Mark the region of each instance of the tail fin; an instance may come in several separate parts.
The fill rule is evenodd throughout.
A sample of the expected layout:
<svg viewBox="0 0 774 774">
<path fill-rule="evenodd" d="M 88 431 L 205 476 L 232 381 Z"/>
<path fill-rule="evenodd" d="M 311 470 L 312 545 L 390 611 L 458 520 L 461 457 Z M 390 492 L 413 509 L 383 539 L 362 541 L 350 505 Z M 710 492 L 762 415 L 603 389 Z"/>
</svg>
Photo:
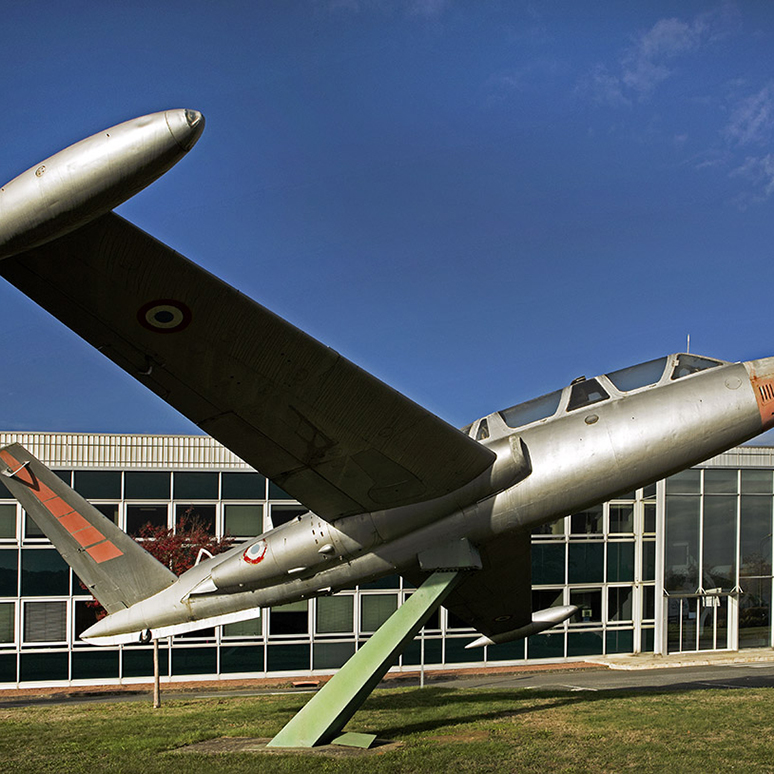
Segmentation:
<svg viewBox="0 0 774 774">
<path fill-rule="evenodd" d="M 0 479 L 53 544 L 80 579 L 109 613 L 113 613 L 157 593 L 173 583 L 178 577 L 158 561 L 19 444 L 13 444 L 0 449 Z"/>
</svg>

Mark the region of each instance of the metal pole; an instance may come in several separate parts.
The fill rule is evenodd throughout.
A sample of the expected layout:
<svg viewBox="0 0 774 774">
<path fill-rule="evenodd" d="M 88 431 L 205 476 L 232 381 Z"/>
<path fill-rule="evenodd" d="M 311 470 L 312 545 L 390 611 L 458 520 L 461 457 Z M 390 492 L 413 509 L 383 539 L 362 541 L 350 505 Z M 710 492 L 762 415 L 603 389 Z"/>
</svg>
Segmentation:
<svg viewBox="0 0 774 774">
<path fill-rule="evenodd" d="M 153 708 L 156 709 L 160 707 L 160 681 L 159 658 L 159 643 L 158 639 L 153 639 L 153 654 L 154 676 L 153 704 Z"/>
</svg>

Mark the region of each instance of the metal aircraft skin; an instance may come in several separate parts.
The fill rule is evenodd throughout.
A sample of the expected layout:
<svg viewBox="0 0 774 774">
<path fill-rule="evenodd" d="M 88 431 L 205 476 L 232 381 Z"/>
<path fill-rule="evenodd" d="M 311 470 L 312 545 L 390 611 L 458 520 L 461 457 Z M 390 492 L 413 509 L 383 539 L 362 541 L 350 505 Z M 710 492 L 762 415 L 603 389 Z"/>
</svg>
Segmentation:
<svg viewBox="0 0 774 774">
<path fill-rule="evenodd" d="M 0 477 L 110 614 L 82 634 L 83 640 L 105 645 L 155 638 L 258 616 L 261 608 L 326 594 L 398 572 L 415 584 L 456 558 L 470 570 L 444 604 L 483 635 L 472 645 L 513 640 L 553 626 L 573 614 L 573 607 L 531 611 L 530 530 L 541 525 L 657 480 L 739 444 L 774 426 L 774 358 L 733 363 L 681 353 L 591 379 L 579 379 L 554 393 L 484 417 L 460 432 L 110 211 L 176 163 L 197 141 L 205 121 L 197 111 L 172 110 L 132 120 L 80 142 L 25 172 L 0 190 L 0 274 L 198 425 L 309 508 L 308 513 L 175 576 L 16 443 L 0 451 Z"/>
</svg>

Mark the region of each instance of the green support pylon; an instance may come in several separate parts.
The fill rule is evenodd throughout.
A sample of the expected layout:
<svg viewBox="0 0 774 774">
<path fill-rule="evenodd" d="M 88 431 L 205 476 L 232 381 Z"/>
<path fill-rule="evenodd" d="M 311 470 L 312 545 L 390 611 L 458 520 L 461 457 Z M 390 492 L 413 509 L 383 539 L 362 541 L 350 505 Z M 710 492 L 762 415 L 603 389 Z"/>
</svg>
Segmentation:
<svg viewBox="0 0 774 774">
<path fill-rule="evenodd" d="M 328 682 L 283 728 L 266 746 L 271 747 L 303 748 L 332 743 L 368 747 L 376 737 L 372 735 L 350 733 L 339 736 L 342 729 L 397 659 L 403 649 L 416 635 L 433 612 L 438 608 L 460 579 L 461 571 L 435 571 L 349 660 Z"/>
</svg>

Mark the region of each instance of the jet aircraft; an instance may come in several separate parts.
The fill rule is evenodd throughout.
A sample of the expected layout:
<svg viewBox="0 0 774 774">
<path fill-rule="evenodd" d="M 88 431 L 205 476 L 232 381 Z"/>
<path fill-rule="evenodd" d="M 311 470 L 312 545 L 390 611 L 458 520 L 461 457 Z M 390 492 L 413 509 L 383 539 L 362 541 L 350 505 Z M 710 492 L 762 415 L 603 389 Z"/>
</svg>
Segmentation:
<svg viewBox="0 0 774 774">
<path fill-rule="evenodd" d="M 472 646 L 510 641 L 546 629 L 570 617 L 575 607 L 531 610 L 530 533 L 535 527 L 664 477 L 747 440 L 774 425 L 774 357 L 734 363 L 687 353 L 674 354 L 593 378 L 581 378 L 549 394 L 480 418 L 460 431 L 110 211 L 164 173 L 193 147 L 205 124 L 201 113 L 189 110 L 170 110 L 135 119 L 87 138 L 29 169 L 0 189 L 0 274 L 127 372 L 302 503 L 309 512 L 176 577 L 19 446 L 0 450 L 2 479 L 109 613 L 81 636 L 96 645 L 144 641 L 260 615 L 260 608 L 326 594 L 397 572 L 418 586 L 437 570 L 461 570 L 443 604 L 482 635 Z"/>
</svg>

